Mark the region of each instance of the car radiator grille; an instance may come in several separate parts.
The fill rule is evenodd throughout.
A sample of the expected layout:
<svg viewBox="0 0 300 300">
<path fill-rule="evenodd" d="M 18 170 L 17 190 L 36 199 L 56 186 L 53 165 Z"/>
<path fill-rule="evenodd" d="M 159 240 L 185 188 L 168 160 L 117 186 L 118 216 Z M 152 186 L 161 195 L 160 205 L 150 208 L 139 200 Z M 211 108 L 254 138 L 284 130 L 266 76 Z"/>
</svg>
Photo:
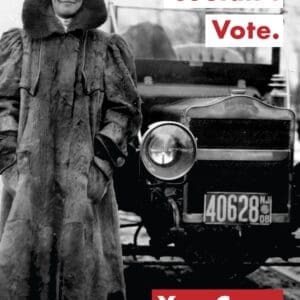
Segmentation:
<svg viewBox="0 0 300 300">
<path fill-rule="evenodd" d="M 281 161 L 252 161 L 198 160 L 191 171 L 188 176 L 188 184 L 186 202 L 186 213 L 203 213 L 204 203 L 204 195 L 208 192 L 225 192 L 266 193 L 272 196 L 273 200 L 273 213 L 287 213 L 287 203 L 289 192 L 289 171 L 290 165 L 289 158 Z M 260 120 L 224 120 L 192 119 L 190 123 L 190 128 L 192 132 L 197 139 L 198 148 L 216 149 L 289 149 L 290 129 L 290 121 Z"/>
<path fill-rule="evenodd" d="M 192 119 L 190 122 L 190 128 L 192 132 L 197 139 L 198 148 L 217 148 L 260 149 L 289 149 L 289 143 L 290 121 L 278 120 L 251 120 L 229 119 Z"/>
<path fill-rule="evenodd" d="M 210 161 L 198 161 L 188 176 L 188 190 L 187 213 L 203 213 L 204 195 L 208 192 L 243 192 L 266 193 L 272 196 L 273 200 L 273 212 L 280 213 L 287 212 L 287 197 L 289 190 L 288 161 L 276 162 L 246 162 Z"/>
</svg>

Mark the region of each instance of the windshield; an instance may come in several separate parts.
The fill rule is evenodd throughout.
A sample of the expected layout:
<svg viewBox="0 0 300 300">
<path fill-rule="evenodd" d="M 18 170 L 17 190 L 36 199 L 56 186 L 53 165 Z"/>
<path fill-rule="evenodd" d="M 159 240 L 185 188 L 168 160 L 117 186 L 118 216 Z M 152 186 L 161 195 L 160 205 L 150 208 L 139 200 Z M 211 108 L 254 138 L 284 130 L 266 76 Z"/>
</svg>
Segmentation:
<svg viewBox="0 0 300 300">
<path fill-rule="evenodd" d="M 123 36 L 132 49 L 137 59 L 159 59 L 198 62 L 246 63 L 249 64 L 272 64 L 272 48 L 205 48 L 205 15 L 204 11 L 187 11 L 159 9 L 143 7 L 118 7 L 116 10 L 116 21 L 119 33 Z"/>
</svg>

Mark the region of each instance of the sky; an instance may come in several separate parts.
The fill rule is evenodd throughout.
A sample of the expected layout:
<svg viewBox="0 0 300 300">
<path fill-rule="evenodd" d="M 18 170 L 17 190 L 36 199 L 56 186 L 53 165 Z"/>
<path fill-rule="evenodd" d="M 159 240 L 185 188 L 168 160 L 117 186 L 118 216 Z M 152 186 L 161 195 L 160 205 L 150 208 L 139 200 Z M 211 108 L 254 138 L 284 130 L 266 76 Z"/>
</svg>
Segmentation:
<svg viewBox="0 0 300 300">
<path fill-rule="evenodd" d="M 1 34 L 11 28 L 16 27 L 21 27 L 22 24 L 21 19 L 21 12 L 22 8 L 23 0 L 17 0 L 3 1 L 4 0 L 0 1 L 0 34 Z"/>
</svg>

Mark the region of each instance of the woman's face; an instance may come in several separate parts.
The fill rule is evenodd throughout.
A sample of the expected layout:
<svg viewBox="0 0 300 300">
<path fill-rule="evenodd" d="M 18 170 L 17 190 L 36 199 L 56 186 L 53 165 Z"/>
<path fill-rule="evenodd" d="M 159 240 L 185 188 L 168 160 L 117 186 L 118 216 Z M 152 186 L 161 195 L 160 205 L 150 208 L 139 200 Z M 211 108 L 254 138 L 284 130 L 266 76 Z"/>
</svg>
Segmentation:
<svg viewBox="0 0 300 300">
<path fill-rule="evenodd" d="M 58 16 L 64 18 L 70 18 L 72 17 L 78 12 L 82 5 L 83 1 L 84 0 L 52 0 L 53 9 Z"/>
</svg>

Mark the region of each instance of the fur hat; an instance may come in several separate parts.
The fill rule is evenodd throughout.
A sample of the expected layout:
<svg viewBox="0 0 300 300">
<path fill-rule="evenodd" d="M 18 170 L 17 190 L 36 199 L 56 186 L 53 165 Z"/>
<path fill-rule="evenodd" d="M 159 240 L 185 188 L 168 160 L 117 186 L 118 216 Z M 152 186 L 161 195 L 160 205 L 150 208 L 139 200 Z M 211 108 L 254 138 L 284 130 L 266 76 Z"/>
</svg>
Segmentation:
<svg viewBox="0 0 300 300">
<path fill-rule="evenodd" d="M 55 15 L 52 5 L 52 0 L 24 0 L 22 16 L 24 29 L 29 36 L 33 38 L 44 38 L 55 32 L 59 33 L 63 33 L 64 31 L 63 27 Z M 79 29 L 84 30 L 96 28 L 103 24 L 106 20 L 107 16 L 107 12 L 104 0 L 83 0 L 83 4 L 80 10 L 73 18 L 69 27 L 69 31 L 73 31 Z"/>
</svg>

